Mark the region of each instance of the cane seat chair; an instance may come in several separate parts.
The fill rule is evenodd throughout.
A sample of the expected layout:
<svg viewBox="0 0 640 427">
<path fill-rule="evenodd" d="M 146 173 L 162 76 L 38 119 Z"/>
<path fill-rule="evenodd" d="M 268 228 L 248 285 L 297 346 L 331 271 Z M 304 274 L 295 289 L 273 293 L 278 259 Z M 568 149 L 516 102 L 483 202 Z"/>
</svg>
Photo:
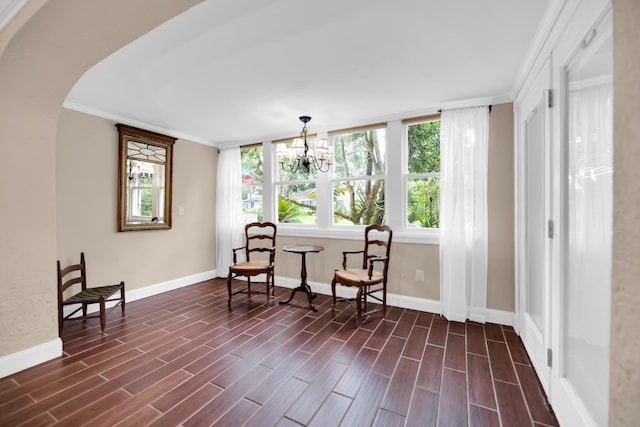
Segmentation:
<svg viewBox="0 0 640 427">
<path fill-rule="evenodd" d="M 107 315 L 120 304 L 123 316 L 125 312 L 125 285 L 124 280 L 117 284 L 97 287 L 87 287 L 86 261 L 83 253 L 81 253 L 79 264 L 75 264 L 62 268 L 59 260 L 57 261 L 58 295 L 58 312 L 59 336 L 62 337 L 64 320 L 85 320 L 91 318 L 100 318 L 101 332 L 104 336 Z M 88 314 L 88 308 L 89 304 L 99 304 L 99 314 Z M 80 305 L 65 317 L 64 306 Z M 106 303 L 116 301 L 115 305 L 107 309 Z M 82 309 L 82 316 L 73 316 Z M 72 295 L 65 298 L 65 293 L 72 292 Z"/>
<path fill-rule="evenodd" d="M 252 294 L 266 294 L 268 303 L 269 297 L 274 294 L 274 275 L 277 227 L 274 223 L 268 222 L 254 222 L 245 225 L 245 245 L 241 247 L 233 249 L 233 265 L 230 266 L 227 280 L 228 292 L 228 305 L 231 305 L 232 296 L 241 293 L 246 293 L 250 299 Z M 266 287 L 266 292 L 251 290 L 252 278 L 265 273 L 266 277 L 265 283 Z M 243 283 L 241 289 L 233 291 L 232 287 L 233 279 L 239 277 L 247 277 L 246 286 Z M 238 253 L 244 253 L 244 261 L 238 262 Z"/>
<path fill-rule="evenodd" d="M 356 301 L 356 325 L 361 324 L 364 317 L 380 311 L 386 316 L 386 305 L 387 281 L 391 246 L 393 231 L 389 226 L 371 225 L 365 229 L 364 236 L 365 240 L 363 250 L 355 251 L 343 251 L 342 270 L 335 270 L 331 286 L 333 301 L 332 309 L 335 310 L 336 303 L 342 301 L 351 302 Z M 338 299 L 336 293 L 336 284 L 357 288 L 356 297 Z M 359 266 L 355 268 L 348 268 L 348 258 L 361 254 L 362 258 Z M 382 303 L 381 307 L 368 310 L 367 303 L 368 296 Z"/>
</svg>

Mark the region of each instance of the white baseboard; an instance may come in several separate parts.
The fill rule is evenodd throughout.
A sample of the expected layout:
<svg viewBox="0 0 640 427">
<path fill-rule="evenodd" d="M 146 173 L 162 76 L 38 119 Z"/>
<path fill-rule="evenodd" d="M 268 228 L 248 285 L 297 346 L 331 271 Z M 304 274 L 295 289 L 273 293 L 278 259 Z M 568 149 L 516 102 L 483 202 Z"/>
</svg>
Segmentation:
<svg viewBox="0 0 640 427">
<path fill-rule="evenodd" d="M 58 338 L 54 340 L 14 353 L 0 357 L 0 378 L 1 378 L 34 366 L 62 355 L 62 341 Z M 126 291 L 125 296 L 127 303 L 190 285 L 211 279 L 216 277 L 216 270 L 208 271 L 148 286 L 143 288 Z M 93 304 L 88 307 L 88 313 L 97 312 L 98 308 L 97 304 Z M 74 310 L 76 306 L 72 306 L 69 308 L 65 307 L 65 316 Z M 106 306 L 112 306 L 116 303 L 110 303 Z"/>
<path fill-rule="evenodd" d="M 143 288 L 125 291 L 125 301 L 128 303 L 169 291 L 212 279 L 216 277 L 216 269 L 204 272 L 148 286 Z M 79 305 L 65 306 L 63 312 L 65 316 L 74 311 Z M 97 304 L 90 304 L 87 311 L 89 313 L 97 312 L 99 309 Z M 107 308 L 112 307 L 117 302 L 106 303 Z M 78 313 L 75 317 L 82 313 Z"/>
<path fill-rule="evenodd" d="M 387 293 L 387 305 L 439 314 L 441 314 L 442 306 L 440 301 L 396 294 Z M 486 309 L 486 322 L 495 323 L 503 325 L 513 326 L 514 317 L 514 313 L 510 312 L 492 309 Z M 281 287 L 292 288 L 299 286 L 301 280 L 284 277 L 275 276 L 276 284 Z M 314 292 L 325 295 L 331 295 L 331 288 L 329 284 L 308 281 L 309 284 Z M 336 287 L 337 296 L 341 298 L 353 298 L 356 294 L 356 289 L 343 286 Z"/>
<path fill-rule="evenodd" d="M 59 337 L 54 340 L 31 347 L 21 351 L 0 357 L 0 378 L 2 378 L 61 356 L 62 354 L 62 341 Z"/>
<path fill-rule="evenodd" d="M 486 321 L 490 323 L 494 323 L 509 326 L 514 326 L 515 313 L 506 311 L 491 309 L 486 309 Z"/>
<path fill-rule="evenodd" d="M 131 302 L 180 288 L 212 279 L 216 277 L 216 269 L 204 272 L 164 282 L 138 289 L 127 291 L 125 295 L 127 302 Z"/>
</svg>

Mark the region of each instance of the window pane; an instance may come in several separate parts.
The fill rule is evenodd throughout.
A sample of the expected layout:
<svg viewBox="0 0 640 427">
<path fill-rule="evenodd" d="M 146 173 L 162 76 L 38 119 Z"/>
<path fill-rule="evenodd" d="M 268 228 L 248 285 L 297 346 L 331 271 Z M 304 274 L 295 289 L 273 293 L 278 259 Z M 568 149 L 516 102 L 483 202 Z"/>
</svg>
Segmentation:
<svg viewBox="0 0 640 427">
<path fill-rule="evenodd" d="M 408 126 L 408 173 L 421 173 L 440 172 L 440 121 L 432 121 Z"/>
<path fill-rule="evenodd" d="M 416 178 L 407 180 L 407 220 L 409 228 L 439 228 L 440 178 L 434 177 Z"/>
<path fill-rule="evenodd" d="M 382 225 L 385 221 L 384 196 L 384 180 L 351 180 L 349 181 L 338 181 L 334 182 L 333 194 L 334 200 L 334 224 L 341 225 L 366 225 L 377 224 Z"/>
<path fill-rule="evenodd" d="M 316 224 L 316 194 L 315 183 L 300 183 L 302 184 L 281 185 L 277 186 L 278 204 L 278 223 L 293 223 Z"/>
<path fill-rule="evenodd" d="M 243 215 L 243 223 L 249 223 L 263 220 L 262 201 L 262 185 L 253 185 L 251 186 L 243 186 L 242 193 Z"/>
<path fill-rule="evenodd" d="M 260 184 L 264 182 L 263 163 L 263 153 L 261 145 L 260 147 L 254 147 L 241 149 L 241 159 L 243 178 L 243 182 L 250 179 L 251 180 L 250 184 Z"/>
<path fill-rule="evenodd" d="M 384 174 L 385 138 L 385 129 L 366 130 L 340 135 L 333 136 L 335 154 L 335 176 L 340 178 L 349 177 L 358 177 Z"/>
<path fill-rule="evenodd" d="M 263 153 L 261 145 L 260 147 L 254 147 L 241 149 L 242 181 L 242 200 L 243 222 L 248 223 L 263 220 L 262 199 L 262 184 L 264 180 L 263 165 Z"/>
</svg>

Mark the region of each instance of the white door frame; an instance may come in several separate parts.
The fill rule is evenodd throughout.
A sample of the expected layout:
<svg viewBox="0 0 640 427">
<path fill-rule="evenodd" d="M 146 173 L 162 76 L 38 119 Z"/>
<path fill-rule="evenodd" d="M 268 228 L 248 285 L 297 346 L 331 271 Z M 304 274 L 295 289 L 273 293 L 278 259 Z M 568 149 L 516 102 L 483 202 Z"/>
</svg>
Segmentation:
<svg viewBox="0 0 640 427">
<path fill-rule="evenodd" d="M 516 311 L 515 328 L 520 335 L 545 392 L 549 393 L 551 370 L 547 363 L 547 349 L 551 349 L 552 327 L 551 317 L 550 264 L 551 248 L 549 239 L 545 236 L 542 257 L 544 266 L 543 279 L 544 296 L 543 313 L 543 332 L 539 332 L 526 312 L 527 302 L 528 261 L 526 232 L 527 228 L 527 205 L 526 128 L 525 123 L 535 108 L 543 108 L 544 130 L 544 167 L 541 172 L 544 180 L 544 216 L 545 220 L 551 217 L 550 176 L 551 130 L 551 110 L 549 106 L 549 90 L 551 86 L 551 59 L 550 55 L 538 70 L 530 86 L 523 91 L 524 95 L 516 104 L 516 144 L 515 151 L 516 171 L 516 231 Z M 541 233 L 546 232 L 542 228 Z"/>
</svg>

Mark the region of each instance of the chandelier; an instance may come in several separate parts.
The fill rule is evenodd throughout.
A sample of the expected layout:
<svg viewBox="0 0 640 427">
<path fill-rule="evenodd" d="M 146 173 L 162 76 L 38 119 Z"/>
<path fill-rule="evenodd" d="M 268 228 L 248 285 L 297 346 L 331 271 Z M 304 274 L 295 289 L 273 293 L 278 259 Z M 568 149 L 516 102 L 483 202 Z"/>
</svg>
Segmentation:
<svg viewBox="0 0 640 427">
<path fill-rule="evenodd" d="M 311 120 L 311 116 L 302 116 L 298 118 L 304 124 L 300 134 L 300 138 L 295 138 L 291 147 L 287 148 L 285 144 L 278 144 L 276 151 L 279 163 L 284 171 L 294 173 L 299 170 L 306 174 L 310 172 L 312 167 L 321 172 L 327 172 L 330 168 L 334 154 L 333 147 L 328 145 L 327 139 L 320 139 L 315 144 L 315 153 L 309 149 L 307 138 L 307 123 Z"/>
<path fill-rule="evenodd" d="M 136 186 L 141 185 L 150 185 L 152 181 L 154 169 L 152 164 L 131 159 L 129 159 L 128 162 L 129 169 L 128 178 L 130 185 Z"/>
</svg>

